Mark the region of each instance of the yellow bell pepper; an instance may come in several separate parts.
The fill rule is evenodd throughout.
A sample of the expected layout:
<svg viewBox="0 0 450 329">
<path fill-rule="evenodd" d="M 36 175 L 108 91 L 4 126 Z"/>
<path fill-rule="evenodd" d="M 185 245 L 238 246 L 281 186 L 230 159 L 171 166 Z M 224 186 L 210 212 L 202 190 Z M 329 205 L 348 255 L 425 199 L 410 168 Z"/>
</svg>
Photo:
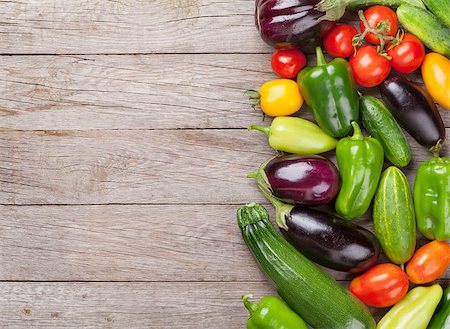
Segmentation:
<svg viewBox="0 0 450 329">
<path fill-rule="evenodd" d="M 422 73 L 422 77 L 427 90 L 435 101 L 448 110 L 450 110 L 450 60 L 444 56 L 437 53 L 430 53 L 426 55 L 421 69 Z"/>
</svg>

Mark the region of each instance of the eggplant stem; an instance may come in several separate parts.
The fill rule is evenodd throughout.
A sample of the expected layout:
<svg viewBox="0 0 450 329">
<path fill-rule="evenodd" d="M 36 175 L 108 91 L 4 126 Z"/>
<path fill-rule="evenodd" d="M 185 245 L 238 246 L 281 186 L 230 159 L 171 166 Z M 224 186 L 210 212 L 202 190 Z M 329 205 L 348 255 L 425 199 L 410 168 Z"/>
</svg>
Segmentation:
<svg viewBox="0 0 450 329">
<path fill-rule="evenodd" d="M 250 172 L 247 174 L 247 178 L 252 178 L 256 179 L 258 174 L 258 172 L 252 171 L 254 172 Z"/>
<path fill-rule="evenodd" d="M 440 151 L 442 147 L 442 143 L 443 144 L 441 139 L 439 139 L 435 146 L 431 147 L 429 150 L 433 155 L 435 157 L 439 157 L 440 155 Z"/>
</svg>

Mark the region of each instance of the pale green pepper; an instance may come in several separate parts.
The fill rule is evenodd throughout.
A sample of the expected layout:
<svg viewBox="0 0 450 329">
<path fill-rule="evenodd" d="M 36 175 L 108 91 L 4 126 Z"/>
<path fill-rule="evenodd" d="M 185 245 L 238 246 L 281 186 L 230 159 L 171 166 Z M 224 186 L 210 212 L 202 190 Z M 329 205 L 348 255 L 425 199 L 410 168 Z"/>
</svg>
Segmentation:
<svg viewBox="0 0 450 329">
<path fill-rule="evenodd" d="M 389 310 L 377 325 L 376 329 L 426 329 L 431 319 L 436 308 L 440 301 L 443 294 L 443 291 L 440 285 L 436 284 L 426 287 L 420 286 L 413 289 L 399 302 Z"/>
<path fill-rule="evenodd" d="M 323 153 L 331 150 L 335 148 L 337 143 L 336 139 L 328 135 L 317 125 L 307 120 L 296 117 L 278 116 L 272 121 L 272 125 L 270 127 L 266 127 L 254 125 L 249 126 L 249 130 L 256 130 L 261 131 L 268 135 L 270 146 L 276 150 L 295 154 L 306 155 Z"/>
</svg>

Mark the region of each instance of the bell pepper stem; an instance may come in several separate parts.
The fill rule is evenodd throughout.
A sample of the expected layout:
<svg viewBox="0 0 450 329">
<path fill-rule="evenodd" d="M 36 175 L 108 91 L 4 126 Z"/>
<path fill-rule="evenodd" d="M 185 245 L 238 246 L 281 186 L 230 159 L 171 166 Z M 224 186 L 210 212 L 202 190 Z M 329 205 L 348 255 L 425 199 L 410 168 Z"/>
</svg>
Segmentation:
<svg viewBox="0 0 450 329">
<path fill-rule="evenodd" d="M 323 54 L 321 47 L 316 47 L 316 54 L 317 66 L 325 66 L 327 63 Z"/>
<path fill-rule="evenodd" d="M 251 316 L 258 308 L 258 305 L 255 303 L 249 301 L 249 298 L 252 298 L 253 296 L 252 294 L 249 294 L 242 296 L 242 298 L 244 305 L 246 308 L 250 313 Z"/>
<path fill-rule="evenodd" d="M 270 135 L 271 129 L 271 128 L 267 126 L 268 127 L 255 125 L 251 125 L 247 128 L 250 130 L 255 130 L 260 131 L 266 134 L 266 135 Z"/>
<path fill-rule="evenodd" d="M 353 134 L 351 138 L 353 140 L 364 140 L 364 136 L 361 131 L 360 127 L 356 121 L 352 121 L 351 124 L 354 130 Z"/>
</svg>

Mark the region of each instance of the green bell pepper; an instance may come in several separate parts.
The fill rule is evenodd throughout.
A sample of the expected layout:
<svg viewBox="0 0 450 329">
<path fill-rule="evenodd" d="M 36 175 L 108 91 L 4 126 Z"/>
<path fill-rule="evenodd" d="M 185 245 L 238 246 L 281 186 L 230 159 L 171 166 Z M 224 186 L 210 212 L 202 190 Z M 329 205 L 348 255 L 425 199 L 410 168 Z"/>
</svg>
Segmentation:
<svg viewBox="0 0 450 329">
<path fill-rule="evenodd" d="M 314 118 L 322 129 L 329 135 L 335 137 L 343 137 L 348 135 L 352 128 L 350 122 L 359 120 L 359 99 L 352 73 L 348 62 L 342 58 L 336 58 L 327 64 L 321 49 L 322 48 L 316 47 L 317 67 L 308 67 L 299 72 L 297 79 L 300 91 L 311 111 Z"/>
<path fill-rule="evenodd" d="M 247 322 L 247 329 L 307 329 L 307 326 L 300 316 L 295 313 L 286 303 L 279 298 L 274 296 L 268 296 L 264 297 L 257 303 L 253 303 L 247 300 L 253 296 L 250 294 L 242 297 L 243 299 L 243 303 L 250 313 L 250 316 Z"/>
<path fill-rule="evenodd" d="M 376 329 L 426 329 L 439 302 L 442 296 L 443 291 L 440 285 L 436 284 L 435 285 L 427 287 L 420 286 L 413 289 L 399 302 L 390 309 L 377 325 Z"/>
<path fill-rule="evenodd" d="M 447 287 L 444 291 L 443 296 L 433 316 L 431 321 L 426 329 L 446 329 L 450 328 L 450 287 Z"/>
<path fill-rule="evenodd" d="M 278 116 L 272 122 L 271 127 L 264 127 L 255 125 L 251 125 L 248 129 L 261 131 L 269 136 L 269 145 L 276 150 L 302 155 L 317 154 L 329 151 L 335 148 L 337 143 L 337 140 L 329 136 L 316 125 L 309 121 L 298 117 Z"/>
<path fill-rule="evenodd" d="M 384 162 L 384 153 L 382 145 L 375 139 L 371 137 L 364 137 L 357 122 L 351 122 L 355 132 L 352 137 L 347 137 L 340 140 L 336 147 L 336 157 L 341 178 L 341 189 L 336 200 L 335 207 L 337 212 L 346 219 L 351 220 L 362 215 L 367 211 L 376 192 L 381 175 L 382 169 Z"/>
<path fill-rule="evenodd" d="M 433 157 L 419 166 L 415 180 L 414 187 L 414 198 L 416 217 L 418 229 L 425 237 L 431 240 L 446 240 L 450 239 L 450 158 Z"/>
</svg>

